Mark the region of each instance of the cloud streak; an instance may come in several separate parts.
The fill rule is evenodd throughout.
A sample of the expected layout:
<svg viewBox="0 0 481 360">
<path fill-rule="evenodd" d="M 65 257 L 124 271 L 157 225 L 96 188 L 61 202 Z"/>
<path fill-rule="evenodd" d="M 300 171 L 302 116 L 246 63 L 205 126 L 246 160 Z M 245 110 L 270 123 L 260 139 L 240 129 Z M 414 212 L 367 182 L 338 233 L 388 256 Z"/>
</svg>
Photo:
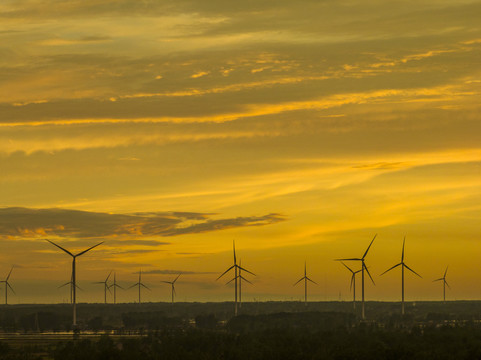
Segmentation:
<svg viewBox="0 0 481 360">
<path fill-rule="evenodd" d="M 115 244 L 150 246 L 166 245 L 168 243 L 144 239 L 145 237 L 154 236 L 165 237 L 216 231 L 237 227 L 260 226 L 274 224 L 286 219 L 277 213 L 260 216 L 241 217 L 226 219 L 212 219 L 210 214 L 180 212 L 156 212 L 129 214 L 117 214 L 53 208 L 47 209 L 15 208 L 0 209 L 0 237 L 4 239 L 28 239 L 44 237 L 66 239 L 113 239 Z M 136 238 L 141 239 L 137 241 L 122 241 Z M 146 252 L 159 251 L 158 250 L 138 250 Z"/>
</svg>

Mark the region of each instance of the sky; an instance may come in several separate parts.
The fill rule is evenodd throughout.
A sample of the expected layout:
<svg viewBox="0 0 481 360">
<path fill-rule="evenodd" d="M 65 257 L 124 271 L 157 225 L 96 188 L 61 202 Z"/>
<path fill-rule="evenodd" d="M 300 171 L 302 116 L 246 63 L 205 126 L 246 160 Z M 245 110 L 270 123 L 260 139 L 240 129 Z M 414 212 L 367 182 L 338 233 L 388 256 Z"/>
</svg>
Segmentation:
<svg viewBox="0 0 481 360">
<path fill-rule="evenodd" d="M 153 290 L 144 292 L 144 301 L 170 301 L 170 286 L 162 283 L 182 274 L 176 286 L 179 301 L 224 301 L 233 299 L 233 287 L 216 278 L 231 265 L 233 240 L 243 266 L 256 274 L 243 288 L 244 301 L 299 300 L 304 295 L 302 286 L 293 287 L 307 264 L 308 276 L 319 284 L 309 287 L 310 300 L 351 300 L 348 270 L 333 259 L 361 256 L 376 233 L 377 237 L 365 259 L 376 284 L 366 283 L 366 299 L 395 301 L 400 298 L 400 270 L 380 274 L 399 261 L 405 236 L 405 263 L 423 277 L 406 274 L 406 300 L 436 300 L 442 297 L 442 283 L 432 281 L 442 276 L 448 265 L 448 299 L 481 299 L 479 256 L 481 252 L 481 24 L 481 1 L 456 0 L 276 1 L 263 0 L 235 2 L 215 0 L 140 1 L 136 0 L 5 0 L 0 6 L 0 279 L 14 266 L 10 281 L 16 292 L 8 297 L 11 303 L 52 303 L 68 301 L 68 289 L 57 287 L 69 280 L 71 258 L 44 240 L 47 238 L 76 253 L 104 240 L 103 244 L 78 258 L 79 302 L 103 302 L 103 287 L 92 282 L 104 280 L 112 269 L 124 288 L 136 282 L 141 268 L 144 282 Z M 135 289 L 117 294 L 120 302 L 136 302 Z"/>
</svg>

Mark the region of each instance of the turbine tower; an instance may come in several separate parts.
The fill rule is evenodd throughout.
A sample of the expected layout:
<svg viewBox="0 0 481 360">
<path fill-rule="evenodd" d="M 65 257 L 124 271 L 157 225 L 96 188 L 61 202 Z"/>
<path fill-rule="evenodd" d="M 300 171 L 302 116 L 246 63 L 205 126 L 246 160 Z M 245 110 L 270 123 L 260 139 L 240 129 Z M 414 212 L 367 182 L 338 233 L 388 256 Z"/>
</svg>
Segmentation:
<svg viewBox="0 0 481 360">
<path fill-rule="evenodd" d="M 405 314 L 404 295 L 404 268 L 408 269 L 410 271 L 421 278 L 423 278 L 421 276 L 404 263 L 404 254 L 405 242 L 405 238 L 404 236 L 402 251 L 401 262 L 395 265 L 387 270 L 381 274 L 381 276 L 399 266 L 401 266 L 402 282 L 401 291 L 402 289 L 402 293 L 401 312 L 403 316 Z"/>
<path fill-rule="evenodd" d="M 373 242 L 377 236 L 377 234 L 376 234 L 369 245 L 365 252 L 361 258 L 336 259 L 336 261 L 361 261 L 361 275 L 362 297 L 362 303 L 361 316 L 364 321 L 365 317 L 365 298 L 364 283 L 365 285 L 364 276 L 364 271 L 366 271 L 373 284 L 375 285 L 374 281 L 371 276 L 368 269 L 365 264 L 365 258 L 367 255 L 369 250 L 372 245 Z"/>
<path fill-rule="evenodd" d="M 342 265 L 344 265 L 352 274 L 350 284 L 350 291 L 354 292 L 353 293 L 353 308 L 355 311 L 356 307 L 356 274 L 362 271 L 360 270 L 354 271 L 341 261 Z"/>
<path fill-rule="evenodd" d="M 12 266 L 10 271 L 7 276 L 5 280 L 1 281 L 0 282 L 1 283 L 5 283 L 5 305 L 8 305 L 8 291 L 9 287 L 10 289 L 15 295 L 15 292 L 8 281 L 13 270 L 14 266 Z"/>
<path fill-rule="evenodd" d="M 114 304 L 116 304 L 116 288 L 119 288 L 124 290 L 124 288 L 117 284 L 116 279 L 116 272 L 114 272 L 114 278 L 113 282 L 109 287 L 110 290 L 110 287 L 113 287 L 114 291 L 113 289 L 114 300 Z"/>
<path fill-rule="evenodd" d="M 432 281 L 434 282 L 439 281 L 443 281 L 443 303 L 445 303 L 446 299 L 446 287 L 447 285 L 449 289 L 450 287 L 446 280 L 446 276 L 448 268 L 447 266 L 444 274 L 442 278 L 436 279 Z"/>
<path fill-rule="evenodd" d="M 134 287 L 137 286 L 138 286 L 138 292 L 139 306 L 141 303 L 141 287 L 143 287 L 151 291 L 151 289 L 141 282 L 141 275 L 142 273 L 140 269 L 139 274 L 139 279 L 138 283 L 136 283 L 129 287 L 129 289 Z"/>
<path fill-rule="evenodd" d="M 76 258 L 86 253 L 96 247 L 102 244 L 104 242 L 101 242 L 89 248 L 74 255 L 74 254 L 53 242 L 47 239 L 45 240 L 57 247 L 72 257 L 72 283 L 73 305 L 73 326 L 75 327 L 77 326 L 76 311 L 76 287 L 77 289 L 76 282 Z"/>
<path fill-rule="evenodd" d="M 105 280 L 105 281 L 98 282 L 94 282 L 94 284 L 103 284 L 104 286 L 104 304 L 107 304 L 107 291 L 111 292 L 110 287 L 108 284 L 108 281 L 112 273 L 112 269 L 109 274 Z"/>
<path fill-rule="evenodd" d="M 297 281 L 293 286 L 297 285 L 297 284 L 303 280 L 305 280 L 304 281 L 305 305 L 307 308 L 307 282 L 309 281 L 317 285 L 317 283 L 309 278 L 307 275 L 306 265 L 306 261 L 305 263 L 304 272 L 304 276 Z"/>
<path fill-rule="evenodd" d="M 230 267 L 216 279 L 216 281 L 218 280 L 227 273 L 231 270 L 234 269 L 234 278 L 229 281 L 228 283 L 234 281 L 235 287 L 235 316 L 237 316 L 238 308 L 238 278 L 239 280 L 238 270 L 242 270 L 255 276 L 257 276 L 255 274 L 243 268 L 239 265 L 238 266 L 236 260 L 235 245 L 235 241 L 233 241 L 233 252 L 234 264 Z"/>
<path fill-rule="evenodd" d="M 173 281 L 161 281 L 164 283 L 170 284 L 171 286 L 171 302 L 173 305 L 174 301 L 174 295 L 176 295 L 175 288 L 175 283 L 177 280 L 181 275 L 180 273 Z"/>
</svg>

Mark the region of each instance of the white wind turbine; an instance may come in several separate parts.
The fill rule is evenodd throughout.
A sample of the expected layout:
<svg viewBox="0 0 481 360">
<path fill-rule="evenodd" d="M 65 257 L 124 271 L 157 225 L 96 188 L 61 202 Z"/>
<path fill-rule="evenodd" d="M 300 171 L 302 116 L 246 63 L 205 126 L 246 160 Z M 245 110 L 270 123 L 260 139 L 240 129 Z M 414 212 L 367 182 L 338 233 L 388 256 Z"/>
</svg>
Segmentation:
<svg viewBox="0 0 481 360">
<path fill-rule="evenodd" d="M 5 283 L 5 305 L 8 305 L 8 289 L 10 289 L 15 295 L 15 292 L 8 281 L 13 270 L 14 266 L 12 266 L 9 273 L 8 274 L 5 280 L 1 281 L 0 282 L 1 283 Z"/>
<path fill-rule="evenodd" d="M 360 270 L 354 271 L 341 261 L 342 265 L 344 265 L 352 274 L 350 284 L 350 291 L 354 292 L 353 293 L 353 308 L 355 311 L 356 307 L 356 274 L 362 271 Z"/>
<path fill-rule="evenodd" d="M 44 239 L 53 245 L 57 247 L 72 257 L 72 282 L 73 304 L 73 324 L 74 328 L 77 324 L 76 307 L 76 287 L 77 289 L 76 282 L 76 258 L 86 253 L 96 247 L 102 244 L 104 242 L 101 242 L 85 250 L 80 252 L 81 253 L 74 254 L 53 242 L 47 239 Z"/>
<path fill-rule="evenodd" d="M 73 286 L 72 275 L 70 281 L 59 286 L 58 285 L 58 289 L 59 289 L 65 286 L 70 285 L 70 303 L 73 304 Z M 83 290 L 77 285 L 76 284 L 76 288 L 80 290 Z"/>
<path fill-rule="evenodd" d="M 141 303 L 141 288 L 143 287 L 151 291 L 151 289 L 144 284 L 142 283 L 141 279 L 141 275 L 142 273 L 140 269 L 139 274 L 139 278 L 138 282 L 129 287 L 129 289 L 134 287 L 138 286 L 138 300 L 139 306 Z"/>
<path fill-rule="evenodd" d="M 235 287 L 235 316 L 237 316 L 238 310 L 238 282 L 239 276 L 237 271 L 242 270 L 255 276 L 257 276 L 255 274 L 243 268 L 239 265 L 237 265 L 236 258 L 235 245 L 235 241 L 233 241 L 233 250 L 234 264 L 230 267 L 215 280 L 218 280 L 227 273 L 231 270 L 234 269 L 234 278 L 229 281 L 228 283 L 234 281 Z"/>
<path fill-rule="evenodd" d="M 436 279 L 432 281 L 434 282 L 439 281 L 443 281 L 443 303 L 445 303 L 446 299 L 446 287 L 447 285 L 449 289 L 450 287 L 446 280 L 446 276 L 448 268 L 448 266 L 447 266 L 444 274 L 442 278 Z"/>
<path fill-rule="evenodd" d="M 304 272 L 304 276 L 297 281 L 293 286 L 297 285 L 297 284 L 303 280 L 304 280 L 304 287 L 305 303 L 306 308 L 307 306 L 307 282 L 309 281 L 317 285 L 317 283 L 309 278 L 307 275 L 306 262 L 305 263 Z"/>
<path fill-rule="evenodd" d="M 366 271 L 373 284 L 375 284 L 373 280 L 365 263 L 365 258 L 367 255 L 369 250 L 372 245 L 373 242 L 377 236 L 377 234 L 376 234 L 369 245 L 365 252 L 361 258 L 336 259 L 336 261 L 360 261 L 361 263 L 361 277 L 362 283 L 361 281 L 362 291 L 362 307 L 361 316 L 364 321 L 365 317 L 365 305 L 364 286 L 365 283 L 364 278 L 364 271 Z"/>
<path fill-rule="evenodd" d="M 112 269 L 104 281 L 96 282 L 93 283 L 95 284 L 103 284 L 104 286 L 104 304 L 107 304 L 107 291 L 111 292 L 110 287 L 108 284 L 108 281 L 112 273 Z"/>
<path fill-rule="evenodd" d="M 110 287 L 113 287 L 114 303 L 115 305 L 116 303 L 116 289 L 119 288 L 124 290 L 124 288 L 117 284 L 116 279 L 116 272 L 114 272 L 114 278 L 113 282 L 109 287 L 110 290 Z"/>
<path fill-rule="evenodd" d="M 236 277 L 227 282 L 226 285 L 232 282 L 236 279 L 238 279 L 238 307 L 241 308 L 242 306 L 242 281 L 244 281 L 252 285 L 253 285 L 252 282 L 251 282 L 242 276 L 242 272 L 241 261 L 240 259 L 239 264 L 238 273 Z"/>
<path fill-rule="evenodd" d="M 173 281 L 161 281 L 164 283 L 170 284 L 171 286 L 171 302 L 173 305 L 174 301 L 174 296 L 176 295 L 175 288 L 175 283 L 177 280 L 181 275 L 180 273 Z"/>
<path fill-rule="evenodd" d="M 406 314 L 405 313 L 404 298 L 404 268 L 408 269 L 410 271 L 419 277 L 422 278 L 421 276 L 404 263 L 404 252 L 405 242 L 405 238 L 404 236 L 402 251 L 401 262 L 395 265 L 387 270 L 380 275 L 382 275 L 399 266 L 401 266 L 402 281 L 401 290 L 402 294 L 401 311 L 402 315 Z"/>
</svg>

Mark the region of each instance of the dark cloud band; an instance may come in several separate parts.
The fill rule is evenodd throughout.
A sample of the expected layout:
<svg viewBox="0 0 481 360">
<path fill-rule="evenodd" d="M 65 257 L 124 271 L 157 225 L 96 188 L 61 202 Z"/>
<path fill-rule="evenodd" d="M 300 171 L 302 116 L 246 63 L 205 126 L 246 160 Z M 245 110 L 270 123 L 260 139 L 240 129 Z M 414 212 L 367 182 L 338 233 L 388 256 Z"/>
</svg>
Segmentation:
<svg viewBox="0 0 481 360">
<path fill-rule="evenodd" d="M 141 239 L 139 245 L 152 245 L 151 241 L 145 244 L 145 237 L 154 236 L 170 236 L 215 231 L 237 227 L 258 226 L 273 224 L 285 220 L 281 214 L 269 214 L 261 216 L 254 216 L 223 219 L 212 219 L 213 214 L 178 212 L 157 212 L 126 214 L 117 214 L 93 212 L 54 208 L 46 209 L 37 209 L 13 207 L 0 209 L 0 237 L 7 239 L 26 239 L 52 236 L 75 239 L 100 238 L 112 238 L 117 241 L 135 238 Z"/>
</svg>

